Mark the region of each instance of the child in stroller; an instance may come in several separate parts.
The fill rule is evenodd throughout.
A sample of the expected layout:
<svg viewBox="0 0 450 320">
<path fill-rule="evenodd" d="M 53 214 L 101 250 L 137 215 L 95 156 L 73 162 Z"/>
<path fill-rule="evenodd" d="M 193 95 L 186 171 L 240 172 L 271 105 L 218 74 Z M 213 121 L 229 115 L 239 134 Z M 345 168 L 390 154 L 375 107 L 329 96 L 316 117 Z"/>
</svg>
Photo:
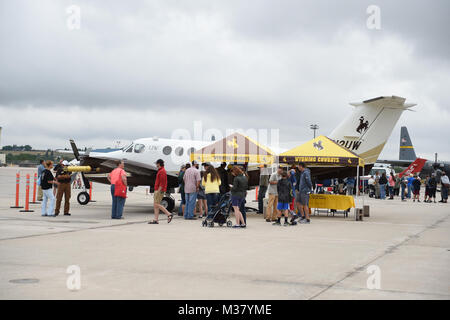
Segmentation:
<svg viewBox="0 0 450 320">
<path fill-rule="evenodd" d="M 227 228 L 232 226 L 232 222 L 228 220 L 231 209 L 231 195 L 229 192 L 222 195 L 221 196 L 217 205 L 211 208 L 208 213 L 205 220 L 202 221 L 202 226 L 204 227 L 208 226 L 209 227 L 214 227 L 215 222 L 220 226 L 226 224 Z"/>
</svg>

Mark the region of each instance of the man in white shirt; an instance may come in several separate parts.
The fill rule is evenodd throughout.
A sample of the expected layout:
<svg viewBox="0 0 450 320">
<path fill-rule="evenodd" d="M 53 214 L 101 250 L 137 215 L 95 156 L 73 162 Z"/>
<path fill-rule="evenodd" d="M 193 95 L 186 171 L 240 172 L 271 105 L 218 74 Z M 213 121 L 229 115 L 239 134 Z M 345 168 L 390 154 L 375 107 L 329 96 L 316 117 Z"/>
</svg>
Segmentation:
<svg viewBox="0 0 450 320">
<path fill-rule="evenodd" d="M 443 203 L 447 203 L 448 197 L 448 193 L 450 185 L 450 181 L 448 176 L 447 176 L 445 172 L 443 172 L 441 178 L 441 198 L 442 198 L 439 202 Z"/>
<path fill-rule="evenodd" d="M 375 180 L 373 176 L 371 176 L 368 181 L 368 186 L 370 191 L 374 193 L 372 194 L 375 194 Z"/>
</svg>

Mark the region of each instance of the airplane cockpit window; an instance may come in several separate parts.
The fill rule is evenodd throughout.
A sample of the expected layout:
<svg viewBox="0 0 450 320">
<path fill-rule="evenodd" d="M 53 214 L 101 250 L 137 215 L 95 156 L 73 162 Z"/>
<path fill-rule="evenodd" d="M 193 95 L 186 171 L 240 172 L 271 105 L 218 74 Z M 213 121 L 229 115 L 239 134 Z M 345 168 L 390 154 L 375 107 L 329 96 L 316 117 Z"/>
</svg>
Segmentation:
<svg viewBox="0 0 450 320">
<path fill-rule="evenodd" d="M 182 156 L 184 151 L 183 147 L 177 147 L 175 150 L 175 154 L 178 156 Z"/>
<path fill-rule="evenodd" d="M 134 152 L 136 153 L 140 153 L 144 152 L 145 148 L 145 145 L 141 144 L 136 144 L 134 148 Z"/>
<path fill-rule="evenodd" d="M 163 151 L 164 156 L 165 155 L 169 155 L 172 151 L 172 148 L 169 146 L 165 146 L 162 151 Z"/>
<path fill-rule="evenodd" d="M 129 153 L 131 153 L 133 150 L 133 144 L 129 145 L 129 146 L 124 148 L 123 151 Z"/>
</svg>

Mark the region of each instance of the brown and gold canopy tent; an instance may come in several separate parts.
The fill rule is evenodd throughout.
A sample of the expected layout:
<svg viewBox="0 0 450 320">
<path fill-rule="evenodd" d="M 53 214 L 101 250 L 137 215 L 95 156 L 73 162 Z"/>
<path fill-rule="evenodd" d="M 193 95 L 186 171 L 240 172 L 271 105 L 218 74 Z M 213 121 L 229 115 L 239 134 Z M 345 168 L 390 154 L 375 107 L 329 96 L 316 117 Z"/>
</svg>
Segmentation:
<svg viewBox="0 0 450 320">
<path fill-rule="evenodd" d="M 197 150 L 191 154 L 191 161 L 195 160 L 199 162 L 221 162 L 236 163 L 259 164 L 272 164 L 275 160 L 276 156 L 270 149 L 260 144 L 256 141 L 249 137 L 236 132 L 199 150 Z"/>
</svg>

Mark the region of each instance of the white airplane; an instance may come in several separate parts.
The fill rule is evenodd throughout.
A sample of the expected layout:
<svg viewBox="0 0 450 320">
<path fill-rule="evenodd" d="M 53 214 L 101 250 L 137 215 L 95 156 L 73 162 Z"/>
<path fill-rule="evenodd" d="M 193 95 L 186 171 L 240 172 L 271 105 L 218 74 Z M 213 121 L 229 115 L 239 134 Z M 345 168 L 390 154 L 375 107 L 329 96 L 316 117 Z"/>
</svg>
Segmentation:
<svg viewBox="0 0 450 320">
<path fill-rule="evenodd" d="M 150 138 L 142 138 L 134 141 L 129 145 L 119 150 L 108 152 L 92 152 L 80 156 L 77 148 L 73 140 L 70 141 L 76 159 L 80 161 L 80 166 L 89 166 L 92 170 L 84 174 L 84 185 L 89 185 L 88 180 L 107 184 L 107 174 L 116 167 L 117 160 L 125 160 L 125 169 L 129 175 L 128 182 L 131 189 L 136 186 L 154 186 L 157 169 L 154 163 L 158 159 L 163 159 L 168 176 L 168 192 L 162 203 L 171 211 L 175 202 L 170 195 L 178 185 L 177 175 L 181 164 L 190 162 L 190 154 L 194 151 L 210 145 L 212 141 L 200 141 L 168 139 Z M 328 136 L 342 146 L 357 154 L 365 160 L 367 173 L 377 159 L 402 113 L 416 104 L 405 103 L 406 99 L 394 96 L 387 96 L 372 99 L 357 103 L 351 103 L 354 108 L 353 112 Z M 78 197 L 79 204 L 85 204 L 89 203 L 89 195 L 85 192 L 81 192 Z"/>
</svg>

